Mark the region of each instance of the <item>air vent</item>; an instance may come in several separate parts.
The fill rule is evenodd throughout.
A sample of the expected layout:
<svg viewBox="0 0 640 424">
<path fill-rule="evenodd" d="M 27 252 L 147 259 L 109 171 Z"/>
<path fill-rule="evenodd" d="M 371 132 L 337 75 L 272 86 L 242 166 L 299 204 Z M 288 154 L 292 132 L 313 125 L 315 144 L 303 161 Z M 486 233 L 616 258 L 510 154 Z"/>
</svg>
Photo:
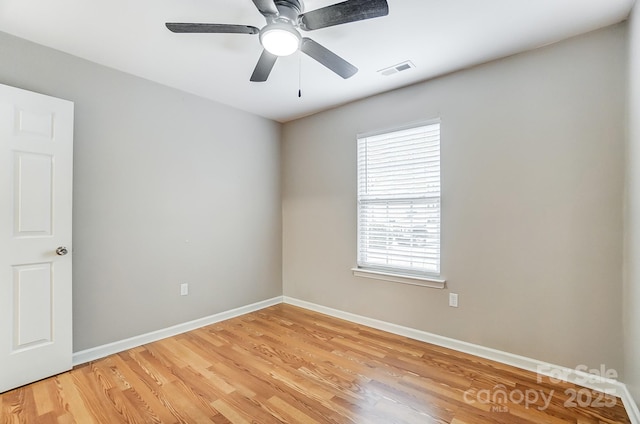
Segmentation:
<svg viewBox="0 0 640 424">
<path fill-rule="evenodd" d="M 400 63 L 384 69 L 378 71 L 381 75 L 385 76 L 389 76 L 410 69 L 415 68 L 415 65 L 410 61 L 406 61 L 401 63 Z"/>
</svg>

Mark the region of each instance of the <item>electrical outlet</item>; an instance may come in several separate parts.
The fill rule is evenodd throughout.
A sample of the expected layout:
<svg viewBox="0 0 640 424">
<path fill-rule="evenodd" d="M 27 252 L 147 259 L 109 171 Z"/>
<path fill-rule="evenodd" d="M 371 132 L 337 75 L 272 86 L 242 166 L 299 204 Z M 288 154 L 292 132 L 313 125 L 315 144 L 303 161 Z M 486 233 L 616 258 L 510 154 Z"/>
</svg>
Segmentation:
<svg viewBox="0 0 640 424">
<path fill-rule="evenodd" d="M 452 307 L 458 307 L 458 294 L 454 293 L 449 293 L 449 306 Z"/>
<path fill-rule="evenodd" d="M 181 296 L 185 296 L 188 295 L 188 283 L 182 283 L 180 286 L 180 294 Z"/>
</svg>

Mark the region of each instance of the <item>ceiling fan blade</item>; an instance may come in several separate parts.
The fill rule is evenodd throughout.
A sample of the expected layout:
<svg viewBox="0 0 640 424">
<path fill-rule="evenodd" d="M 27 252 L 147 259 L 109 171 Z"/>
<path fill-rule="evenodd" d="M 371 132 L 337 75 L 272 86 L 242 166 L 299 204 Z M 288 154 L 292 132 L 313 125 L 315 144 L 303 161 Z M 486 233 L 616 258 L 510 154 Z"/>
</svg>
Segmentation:
<svg viewBox="0 0 640 424">
<path fill-rule="evenodd" d="M 336 4 L 301 14 L 299 18 L 300 28 L 307 31 L 363 20 L 389 15 L 388 5 L 386 0 L 348 0 Z"/>
<path fill-rule="evenodd" d="M 353 65 L 348 62 L 318 43 L 309 38 L 303 38 L 302 43 L 301 50 L 306 54 L 314 59 L 340 76 L 345 79 L 349 78 L 359 71 L 354 65 Z"/>
<path fill-rule="evenodd" d="M 265 82 L 267 79 L 278 57 L 278 56 L 272 54 L 265 50 L 264 49 L 261 55 L 250 79 L 250 81 L 255 82 Z"/>
<path fill-rule="evenodd" d="M 262 15 L 266 17 L 269 16 L 278 16 L 279 12 L 273 0 L 253 0 L 253 2 Z"/>
<path fill-rule="evenodd" d="M 166 27 L 171 31 L 175 33 L 228 33 L 251 34 L 259 34 L 259 29 L 252 26 L 225 24 L 193 23 L 166 23 Z"/>
</svg>

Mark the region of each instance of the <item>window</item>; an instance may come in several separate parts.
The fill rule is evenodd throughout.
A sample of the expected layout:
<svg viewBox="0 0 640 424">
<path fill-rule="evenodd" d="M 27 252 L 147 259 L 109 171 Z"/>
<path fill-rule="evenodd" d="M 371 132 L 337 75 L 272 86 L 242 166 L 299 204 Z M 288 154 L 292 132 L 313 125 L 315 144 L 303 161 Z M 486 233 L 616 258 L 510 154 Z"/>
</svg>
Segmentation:
<svg viewBox="0 0 640 424">
<path fill-rule="evenodd" d="M 440 270 L 440 123 L 426 125 L 358 138 L 358 270 L 370 270 L 377 274 L 389 273 L 421 278 L 438 277 Z"/>
</svg>

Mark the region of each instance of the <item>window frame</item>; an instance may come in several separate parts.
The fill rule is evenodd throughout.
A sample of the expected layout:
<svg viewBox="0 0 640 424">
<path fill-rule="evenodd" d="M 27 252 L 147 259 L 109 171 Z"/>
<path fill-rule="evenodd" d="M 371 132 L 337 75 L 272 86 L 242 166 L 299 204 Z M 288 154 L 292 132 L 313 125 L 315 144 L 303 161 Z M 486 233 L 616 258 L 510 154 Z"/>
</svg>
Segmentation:
<svg viewBox="0 0 640 424">
<path fill-rule="evenodd" d="M 351 269 L 354 276 L 420 286 L 444 289 L 447 281 L 442 277 L 442 154 L 442 122 L 440 118 L 430 119 L 431 120 L 420 121 L 381 130 L 356 134 L 356 211 L 357 216 L 356 241 L 356 266 Z M 364 266 L 360 265 L 361 249 L 361 201 L 359 168 L 361 163 L 359 144 L 361 139 L 410 130 L 421 127 L 427 127 L 435 124 L 439 126 L 438 150 L 440 190 L 439 197 L 439 215 L 440 221 L 438 225 L 439 236 L 438 245 L 438 267 L 439 273 L 422 271 L 411 272 L 399 268 L 387 267 Z"/>
</svg>

